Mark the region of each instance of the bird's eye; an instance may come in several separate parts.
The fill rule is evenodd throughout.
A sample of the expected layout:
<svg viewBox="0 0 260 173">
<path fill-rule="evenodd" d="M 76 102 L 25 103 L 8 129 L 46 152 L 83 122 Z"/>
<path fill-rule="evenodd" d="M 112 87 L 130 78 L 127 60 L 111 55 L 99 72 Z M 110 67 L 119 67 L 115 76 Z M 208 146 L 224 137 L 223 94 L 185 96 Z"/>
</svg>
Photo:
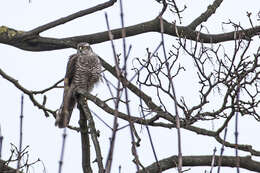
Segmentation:
<svg viewBox="0 0 260 173">
<path fill-rule="evenodd" d="M 78 48 L 81 50 L 84 48 L 81 46 Z"/>
</svg>

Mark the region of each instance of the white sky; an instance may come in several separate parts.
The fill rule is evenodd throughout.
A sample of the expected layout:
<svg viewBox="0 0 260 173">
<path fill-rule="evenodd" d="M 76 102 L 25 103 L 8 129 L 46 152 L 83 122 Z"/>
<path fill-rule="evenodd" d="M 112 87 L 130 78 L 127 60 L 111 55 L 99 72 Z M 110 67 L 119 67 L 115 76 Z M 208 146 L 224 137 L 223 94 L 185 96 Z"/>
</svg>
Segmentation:
<svg viewBox="0 0 260 173">
<path fill-rule="evenodd" d="M 28 52 L 9 46 L 1 44 L 0 49 L 1 54 L 0 61 L 0 68 L 9 75 L 15 78 L 25 87 L 30 90 L 38 90 L 43 89 L 53 84 L 64 76 L 68 56 L 76 51 L 72 49 L 67 49 L 48 52 Z M 20 30 L 29 30 L 38 26 L 80 10 L 88 8 L 96 4 L 95 0 L 76 0 L 72 1 L 62 0 L 34 0 L 30 3 L 26 0 L 9 0 L 1 2 L 0 11 L 0 26 L 3 25 Z M 34 107 L 29 99 L 25 96 L 24 115 L 24 135 L 23 146 L 30 145 L 30 160 L 33 161 L 39 158 L 43 161 L 48 173 L 58 171 L 58 163 L 61 147 L 62 131 L 54 126 L 54 117 L 45 118 L 43 112 Z M 9 157 L 10 142 L 18 146 L 20 105 L 21 92 L 5 79 L 0 78 L 0 123 L 4 138 L 3 153 L 3 160 Z M 111 28 L 120 28 L 119 11 L 118 3 L 112 7 L 103 11 L 78 19 L 43 33 L 42 36 L 55 37 L 65 37 L 93 33 L 106 30 L 104 12 L 108 12 Z M 208 22 L 204 23 L 212 34 L 222 32 L 222 27 L 221 23 L 230 19 L 235 22 L 240 22 L 246 29 L 249 25 L 246 15 L 247 11 L 252 12 L 252 18 L 256 19 L 260 4 L 258 0 L 242 1 L 230 1 L 226 0 Z M 160 5 L 153 0 L 127 0 L 123 1 L 127 26 L 153 19 L 160 12 Z M 211 154 L 216 145 L 219 154 L 220 145 L 216 143 L 214 139 L 202 137 L 182 129 L 182 139 L 183 155 L 202 155 Z M 112 172 L 116 172 L 120 164 L 123 172 L 135 172 L 135 165 L 131 162 L 129 129 L 127 128 L 118 133 Z M 81 172 L 81 151 L 80 134 L 69 130 L 66 147 L 63 173 Z M 155 146 L 159 159 L 177 154 L 177 143 L 176 130 L 153 128 L 152 132 Z M 133 45 L 131 57 L 144 57 L 147 46 L 152 50 L 158 45 L 160 37 L 158 33 L 149 33 L 128 38 L 126 43 Z M 254 132 L 259 131 L 259 125 L 251 118 L 242 118 L 239 124 L 239 141 L 253 145 L 256 149 L 260 150 L 259 141 Z M 185 0 L 180 3 L 187 4 L 188 9 L 183 15 L 183 25 L 187 24 L 204 11 L 213 0 Z M 141 146 L 138 150 L 141 161 L 146 166 L 154 162 L 152 151 L 149 145 L 145 128 L 139 133 L 142 138 Z M 109 138 L 112 133 L 99 120 L 95 119 L 96 125 L 101 132 L 100 142 L 105 160 L 107 155 Z M 111 47 L 109 42 L 92 45 L 95 52 L 109 62 L 113 63 Z M 60 107 L 62 96 L 62 89 L 48 92 L 47 106 L 54 110 Z M 187 80 L 182 83 L 178 83 L 176 87 L 178 96 L 191 92 Z M 103 82 L 94 89 L 93 94 L 108 96 L 108 92 Z M 230 142 L 234 141 L 234 132 L 231 127 L 227 135 Z M 167 36 L 165 45 L 169 48 L 175 39 Z M 72 118 L 72 124 L 77 125 L 78 118 L 76 109 Z M 192 168 L 190 172 L 201 172 L 210 168 Z M 112 117 L 105 114 L 103 118 L 112 125 Z M 40 172 L 44 169 L 38 163 L 35 167 L 35 172 Z M 121 41 L 116 41 L 117 50 L 121 53 Z M 234 156 L 234 150 L 225 148 L 225 152 Z M 235 169 L 221 169 L 225 172 L 235 172 Z M 225 27 L 224 31 L 228 31 L 233 28 Z M 94 112 L 100 112 L 98 108 L 94 107 Z M 175 20 L 177 16 L 172 17 L 167 20 Z M 40 103 L 43 96 L 38 96 Z M 169 13 L 164 16 L 169 18 Z M 212 124 L 207 127 L 212 129 Z M 243 155 L 248 153 L 238 152 Z M 121 126 L 126 123 L 120 122 Z M 241 172 L 250 172 L 244 170 Z"/>
</svg>

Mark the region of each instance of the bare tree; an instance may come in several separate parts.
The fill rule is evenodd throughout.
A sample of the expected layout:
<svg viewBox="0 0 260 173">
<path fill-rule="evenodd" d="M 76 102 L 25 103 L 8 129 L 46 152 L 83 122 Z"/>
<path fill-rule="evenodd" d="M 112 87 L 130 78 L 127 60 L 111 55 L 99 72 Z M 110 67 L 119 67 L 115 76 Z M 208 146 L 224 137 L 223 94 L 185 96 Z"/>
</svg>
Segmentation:
<svg viewBox="0 0 260 173">
<path fill-rule="evenodd" d="M 236 167 L 238 173 L 240 168 L 260 172 L 260 162 L 253 160 L 251 156 L 260 156 L 260 151 L 256 150 L 249 144 L 239 144 L 238 139 L 238 118 L 253 117 L 257 123 L 260 119 L 259 109 L 260 95 L 259 86 L 260 62 L 260 45 L 255 46 L 255 40 L 259 40 L 260 26 L 255 26 L 250 12 L 246 13 L 250 24 L 246 29 L 239 24 L 230 21 L 222 24 L 233 26 L 233 32 L 213 34 L 204 31 L 208 29 L 201 24 L 206 22 L 219 8 L 224 0 L 215 0 L 200 16 L 194 16 L 193 20 L 186 26 L 178 25 L 182 20 L 182 13 L 186 10 L 186 6 L 181 7 L 173 0 L 165 0 L 157 1 L 162 10 L 156 18 L 142 23 L 126 27 L 124 23 L 124 11 L 121 1 L 110 0 L 108 1 L 37 27 L 29 31 L 22 31 L 4 26 L 0 27 L 0 43 L 10 45 L 26 51 L 46 51 L 70 48 L 76 48 L 77 43 L 84 42 L 95 44 L 109 41 L 115 57 L 108 57 L 113 59 L 115 66 L 113 66 L 100 57 L 104 69 L 103 80 L 111 96 L 105 99 L 80 91 L 77 100 L 80 113 L 79 127 L 68 126 L 70 130 L 81 132 L 82 154 L 82 163 L 83 173 L 92 172 L 92 165 L 97 164 L 100 172 L 110 172 L 113 158 L 114 145 L 117 132 L 124 127 L 118 127 L 118 119 L 128 122 L 132 144 L 131 152 L 137 172 L 161 172 L 176 167 L 180 173 L 186 167 L 201 166 L 218 167 L 218 172 L 222 166 L 229 167 Z M 116 4 L 120 3 L 121 28 L 115 29 L 110 29 L 109 22 L 109 17 L 106 16 L 107 30 L 103 32 L 64 38 L 42 37 L 40 33 L 76 19 L 108 8 Z M 205 155 L 182 155 L 182 133 L 184 129 L 213 139 L 223 146 L 219 155 L 217 153 Z M 177 132 L 178 154 L 170 157 L 159 160 L 149 129 L 157 127 L 169 129 L 176 128 Z M 31 102 L 42 111 L 46 117 L 51 116 L 56 117 L 56 111 L 46 107 L 46 92 L 60 88 L 61 79 L 44 90 L 32 91 L 22 86 L 17 80 L 0 69 L 0 75 L 30 98 Z M 101 117 L 83 105 L 86 99 L 101 108 L 103 112 L 114 116 L 114 122 L 112 127 L 105 123 L 111 131 L 110 146 L 107 158 L 99 143 L 99 131 L 95 126 L 94 116 Z M 150 32 L 156 32 L 162 36 L 155 50 L 146 49 L 147 57 L 131 58 L 131 47 L 126 44 L 125 38 Z M 143 125 L 147 130 L 155 161 L 149 165 L 143 165 L 137 150 L 141 140 L 135 128 Z M 188 84 L 198 89 L 192 99 L 194 100 L 191 105 L 190 98 L 180 95 L 176 86 L 179 80 L 184 76 L 186 71 L 193 71 L 195 79 Z M 231 119 L 235 119 L 235 143 L 230 142 L 226 137 L 227 130 L 230 125 Z M 196 125 L 201 122 L 206 123 L 214 121 L 222 121 L 215 131 Z M 114 49 L 114 43 L 115 39 L 122 39 L 123 45 L 122 55 Z M 96 159 L 94 163 L 90 161 L 90 139 L 94 146 Z M 176 21 L 167 21 L 163 16 L 166 11 L 170 11 L 172 15 L 177 16 Z M 225 147 L 232 148 L 236 151 L 234 156 L 227 156 L 222 153 Z M 43 95 L 44 100 L 42 104 L 35 98 L 39 94 Z M 183 56 L 193 63 L 192 67 L 186 65 Z M 165 41 L 166 34 L 175 40 L 170 43 Z M 238 151 L 247 152 L 250 156 L 240 156 Z M 106 77 L 112 75 L 117 81 L 114 83 Z M 131 106 L 139 109 L 138 111 L 130 110 Z M 168 44 L 172 45 L 170 49 L 165 49 Z M 226 41 L 230 41 L 231 45 L 225 45 Z M 131 98 L 138 101 L 131 102 Z M 153 95 L 147 91 L 153 91 Z"/>
</svg>

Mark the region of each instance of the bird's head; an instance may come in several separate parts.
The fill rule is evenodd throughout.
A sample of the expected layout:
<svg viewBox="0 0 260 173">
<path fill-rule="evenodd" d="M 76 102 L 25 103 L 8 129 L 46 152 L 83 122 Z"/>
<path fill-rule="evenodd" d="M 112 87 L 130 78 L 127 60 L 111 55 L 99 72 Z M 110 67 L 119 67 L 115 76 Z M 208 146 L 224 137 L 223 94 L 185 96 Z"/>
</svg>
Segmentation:
<svg viewBox="0 0 260 173">
<path fill-rule="evenodd" d="M 86 54 L 90 52 L 91 50 L 92 52 L 92 50 L 89 43 L 85 42 L 82 42 L 78 44 L 77 47 L 77 52 L 80 53 L 84 53 L 82 54 L 86 53 Z"/>
</svg>

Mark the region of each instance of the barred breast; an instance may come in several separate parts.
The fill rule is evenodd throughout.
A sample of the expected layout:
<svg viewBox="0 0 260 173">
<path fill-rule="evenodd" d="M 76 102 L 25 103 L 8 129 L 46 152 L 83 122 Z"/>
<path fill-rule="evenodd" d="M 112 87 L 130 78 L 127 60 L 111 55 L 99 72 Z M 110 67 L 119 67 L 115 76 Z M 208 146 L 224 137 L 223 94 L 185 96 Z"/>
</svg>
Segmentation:
<svg viewBox="0 0 260 173">
<path fill-rule="evenodd" d="M 93 88 L 95 83 L 97 83 L 100 79 L 101 68 L 101 64 L 99 59 L 97 55 L 93 53 L 89 54 L 84 54 L 79 56 L 75 65 L 76 65 L 76 69 L 73 83 L 74 83 L 76 87 L 87 91 L 88 92 L 90 92 Z"/>
</svg>

